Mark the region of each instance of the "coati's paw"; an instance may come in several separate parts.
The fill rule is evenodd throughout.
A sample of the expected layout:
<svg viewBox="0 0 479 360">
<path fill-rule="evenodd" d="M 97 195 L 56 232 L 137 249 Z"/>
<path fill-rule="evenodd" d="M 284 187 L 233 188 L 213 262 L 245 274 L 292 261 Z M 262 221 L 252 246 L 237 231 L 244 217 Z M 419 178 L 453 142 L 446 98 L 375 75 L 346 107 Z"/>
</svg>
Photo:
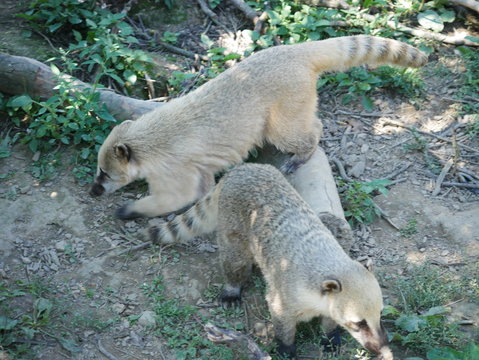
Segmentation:
<svg viewBox="0 0 479 360">
<path fill-rule="evenodd" d="M 150 226 L 147 230 L 148 237 L 153 244 L 160 244 L 160 229 L 158 226 L 152 225 L 154 226 Z"/>
<path fill-rule="evenodd" d="M 142 214 L 128 209 L 129 207 L 130 206 L 126 205 L 116 210 L 115 215 L 118 219 L 125 220 L 135 219 L 136 218 L 144 216 Z"/>
<path fill-rule="evenodd" d="M 225 288 L 219 296 L 219 300 L 223 308 L 226 309 L 239 307 L 241 304 L 241 289 L 237 288 L 231 288 L 227 289 Z"/>
<path fill-rule="evenodd" d="M 284 174 L 290 174 L 297 170 L 299 167 L 303 165 L 306 161 L 300 160 L 295 160 L 293 155 L 293 157 L 287 161 L 280 167 L 280 171 Z"/>
<path fill-rule="evenodd" d="M 323 350 L 326 352 L 330 352 L 335 353 L 339 351 L 340 350 L 341 342 L 341 329 L 337 326 L 336 329 L 327 334 L 326 337 L 321 340 L 321 345 L 323 346 Z"/>
<path fill-rule="evenodd" d="M 276 338 L 277 348 L 277 353 L 281 359 L 295 359 L 296 357 L 296 347 L 294 343 L 290 345 L 287 345 L 283 343 L 280 339 Z"/>
</svg>

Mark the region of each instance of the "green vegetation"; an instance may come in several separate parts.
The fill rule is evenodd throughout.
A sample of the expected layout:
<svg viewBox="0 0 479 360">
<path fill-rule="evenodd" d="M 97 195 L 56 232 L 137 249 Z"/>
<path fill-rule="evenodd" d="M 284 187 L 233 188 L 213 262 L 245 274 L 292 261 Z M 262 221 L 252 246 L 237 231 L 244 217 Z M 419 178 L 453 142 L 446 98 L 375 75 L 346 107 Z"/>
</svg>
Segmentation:
<svg viewBox="0 0 479 360">
<path fill-rule="evenodd" d="M 158 325 L 154 332 L 167 341 L 167 346 L 173 350 L 177 359 L 211 358 L 212 359 L 233 359 L 233 354 L 231 350 L 223 345 L 214 345 L 205 338 L 203 326 L 207 321 L 197 311 L 195 307 L 187 305 L 178 304 L 178 300 L 166 296 L 162 278 L 158 277 L 150 284 L 144 284 L 142 287 L 143 292 L 151 301 Z"/>
<path fill-rule="evenodd" d="M 18 281 L 8 283 L 0 282 L 0 348 L 6 351 L 12 358 L 25 359 L 36 359 L 36 346 L 45 344 L 45 339 L 56 341 L 62 348 L 70 353 L 79 352 L 78 341 L 74 333 L 79 330 L 94 329 L 98 331 L 104 330 L 110 323 L 101 321 L 97 314 L 79 314 L 69 305 L 61 302 L 54 296 L 59 292 L 56 287 L 40 279 L 34 279 L 30 282 Z"/>
<path fill-rule="evenodd" d="M 391 181 L 383 179 L 379 179 L 368 182 L 362 182 L 354 181 L 347 183 L 342 180 L 339 180 L 338 185 L 342 190 L 340 194 L 341 201 L 344 209 L 346 218 L 353 227 L 361 223 L 368 224 L 381 214 L 379 209 L 373 200 L 373 195 L 377 192 L 387 195 L 388 191 L 386 187 Z"/>
<path fill-rule="evenodd" d="M 397 278 L 393 285 L 395 291 L 400 297 L 396 306 L 386 305 L 383 314 L 384 318 L 393 320 L 394 328 L 392 335 L 392 341 L 400 344 L 413 351 L 427 355 L 427 360 L 442 359 L 438 354 L 450 354 L 443 359 L 463 359 L 459 355 L 461 351 L 451 349 L 463 349 L 463 354 L 467 354 L 466 348 L 468 340 L 466 335 L 460 331 L 456 322 L 448 318 L 450 311 L 449 304 L 465 296 L 475 296 L 478 286 L 466 281 L 461 282 L 454 278 L 454 275 L 445 271 L 441 271 L 431 265 L 412 266 L 406 277 Z M 477 346 L 471 343 L 470 348 L 471 354 L 477 350 Z"/>
<path fill-rule="evenodd" d="M 402 237 L 409 238 L 418 232 L 417 227 L 417 220 L 415 219 L 409 219 L 407 225 L 403 226 L 405 227 L 400 228 L 400 232 Z"/>
</svg>

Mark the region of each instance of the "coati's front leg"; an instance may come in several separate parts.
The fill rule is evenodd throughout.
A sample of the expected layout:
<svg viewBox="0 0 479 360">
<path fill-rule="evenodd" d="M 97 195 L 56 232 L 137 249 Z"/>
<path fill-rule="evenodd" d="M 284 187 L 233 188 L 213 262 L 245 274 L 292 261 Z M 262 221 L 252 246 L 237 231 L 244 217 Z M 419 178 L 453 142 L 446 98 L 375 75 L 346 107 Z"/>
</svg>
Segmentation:
<svg viewBox="0 0 479 360">
<path fill-rule="evenodd" d="M 192 171 L 188 172 L 184 171 L 184 175 L 174 179 L 165 177 L 161 178 L 151 177 L 147 179 L 151 195 L 145 197 L 141 199 L 128 204 L 120 208 L 116 212 L 116 216 L 120 219 L 126 220 L 141 217 L 150 217 L 163 216 L 173 212 L 177 212 L 190 205 L 208 192 L 214 184 L 214 174 L 202 173 Z"/>
<path fill-rule="evenodd" d="M 296 330 L 296 319 L 292 314 L 288 314 L 288 309 L 284 308 L 283 304 L 279 303 L 280 295 L 270 292 L 267 296 L 269 309 L 272 319 L 275 336 L 275 341 L 277 345 L 277 352 L 282 358 L 291 359 L 296 359 L 296 354 L 295 336 Z"/>
<path fill-rule="evenodd" d="M 236 307 L 240 305 L 241 301 L 241 293 L 244 283 L 250 278 L 253 264 L 253 256 L 247 248 L 245 239 L 242 239 L 241 235 L 233 232 L 227 235 L 223 234 L 221 230 L 218 230 L 217 235 L 218 243 L 220 247 L 220 262 L 226 283 L 219 297 L 220 302 L 224 308 Z"/>
<path fill-rule="evenodd" d="M 143 217 L 149 217 L 164 216 L 177 211 L 179 212 L 193 202 L 196 198 L 182 196 L 179 194 L 173 197 L 169 194 L 164 194 L 164 196 L 158 195 L 150 195 L 121 207 L 115 212 L 116 217 L 123 220 L 128 220 Z"/>
<path fill-rule="evenodd" d="M 325 352 L 335 352 L 339 351 L 341 344 L 341 328 L 331 319 L 327 317 L 321 317 L 321 324 L 326 336 L 321 342 L 321 346 L 322 345 Z"/>
</svg>

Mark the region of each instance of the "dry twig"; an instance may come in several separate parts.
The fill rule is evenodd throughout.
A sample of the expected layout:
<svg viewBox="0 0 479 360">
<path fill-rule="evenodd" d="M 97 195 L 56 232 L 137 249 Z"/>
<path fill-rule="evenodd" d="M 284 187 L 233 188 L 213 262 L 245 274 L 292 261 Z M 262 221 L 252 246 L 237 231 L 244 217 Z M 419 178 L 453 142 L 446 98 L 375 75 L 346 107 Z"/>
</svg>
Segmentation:
<svg viewBox="0 0 479 360">
<path fill-rule="evenodd" d="M 236 346 L 245 347 L 247 351 L 247 355 L 249 359 L 254 360 L 271 360 L 271 356 L 262 350 L 260 348 L 251 338 L 246 335 L 234 330 L 220 328 L 208 322 L 204 327 L 207 334 L 208 339 L 214 343 L 225 344 L 229 346 Z"/>
<path fill-rule="evenodd" d="M 203 12 L 210 18 L 213 23 L 222 28 L 225 32 L 230 33 L 230 31 L 225 25 L 220 22 L 218 17 L 209 7 L 205 0 L 197 0 L 198 3 Z"/>
<path fill-rule="evenodd" d="M 447 161 L 438 177 L 436 181 L 435 187 L 432 193 L 432 196 L 437 196 L 441 190 L 441 186 L 445 177 L 451 168 L 454 163 L 454 159 L 452 158 Z"/>
</svg>

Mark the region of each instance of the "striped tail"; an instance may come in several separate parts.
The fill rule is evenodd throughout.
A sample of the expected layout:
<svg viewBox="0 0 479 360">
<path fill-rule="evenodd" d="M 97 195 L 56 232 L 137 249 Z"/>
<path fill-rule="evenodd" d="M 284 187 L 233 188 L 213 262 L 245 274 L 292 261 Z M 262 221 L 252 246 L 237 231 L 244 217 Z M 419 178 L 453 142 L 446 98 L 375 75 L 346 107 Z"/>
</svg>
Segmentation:
<svg viewBox="0 0 479 360">
<path fill-rule="evenodd" d="M 220 183 L 213 190 L 200 200 L 186 212 L 163 224 L 150 226 L 148 229 L 148 235 L 153 244 L 161 244 L 184 243 L 192 239 L 196 236 L 213 232 L 217 228 L 218 205 L 218 199 L 220 191 Z"/>
<path fill-rule="evenodd" d="M 363 35 L 332 38 L 320 41 L 307 42 L 300 45 L 306 50 L 307 54 L 316 68 L 316 72 L 331 71 L 343 71 L 352 67 L 365 64 L 372 65 L 379 65 L 386 64 L 397 65 L 407 67 L 421 67 L 426 63 L 428 58 L 426 54 L 411 46 L 403 42 L 391 39 L 379 37 Z"/>
</svg>

